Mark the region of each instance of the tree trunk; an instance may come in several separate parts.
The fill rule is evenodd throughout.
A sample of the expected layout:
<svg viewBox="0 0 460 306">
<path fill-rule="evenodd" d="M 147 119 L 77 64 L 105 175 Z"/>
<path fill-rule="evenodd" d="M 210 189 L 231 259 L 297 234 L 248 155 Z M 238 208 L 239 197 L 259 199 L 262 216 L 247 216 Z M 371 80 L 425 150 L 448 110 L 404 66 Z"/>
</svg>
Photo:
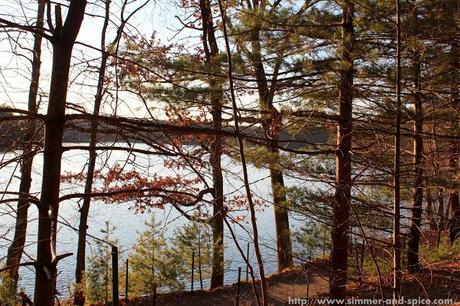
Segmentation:
<svg viewBox="0 0 460 306">
<path fill-rule="evenodd" d="M 284 181 L 282 171 L 272 167 L 270 169 L 270 176 L 274 203 L 274 207 L 276 230 L 277 248 L 278 270 L 279 272 L 285 269 L 293 266 L 292 245 L 290 232 L 288 210 L 286 207 L 286 196 L 284 188 Z M 272 151 L 278 158 L 279 156 L 278 148 L 272 149 Z"/>
<path fill-rule="evenodd" d="M 333 226 L 331 236 L 332 240 L 331 259 L 330 292 L 330 298 L 335 299 L 344 299 L 346 295 L 347 271 L 349 231 L 349 223 L 351 199 L 351 170 L 352 130 L 353 75 L 353 62 L 352 53 L 354 49 L 354 29 L 353 25 L 354 11 L 354 3 L 346 0 L 343 8 L 341 61 L 339 93 L 340 112 L 337 135 L 336 166 L 336 184 L 335 201 L 333 205 Z"/>
<path fill-rule="evenodd" d="M 449 231 L 450 241 L 452 245 L 455 241 L 460 235 L 460 202 L 459 195 L 458 191 L 454 192 L 449 193 L 449 205 L 452 215 L 449 226 Z"/>
<path fill-rule="evenodd" d="M 429 187 L 427 182 L 425 191 L 426 195 L 427 207 L 426 209 L 428 222 L 431 230 L 436 230 L 438 229 L 438 225 L 437 225 L 435 216 L 434 212 L 435 206 L 434 208 L 433 198 L 431 193 L 431 189 Z"/>
<path fill-rule="evenodd" d="M 19 266 L 23 252 L 26 237 L 28 220 L 28 209 L 30 205 L 28 198 L 32 179 L 31 178 L 33 159 L 34 155 L 33 150 L 33 145 L 35 140 L 36 126 L 35 120 L 33 119 L 27 122 L 27 129 L 23 151 L 23 156 L 21 168 L 21 179 L 19 189 L 19 197 L 13 241 L 8 251 L 6 265 L 13 267 L 9 270 L 9 274 L 13 283 L 13 288 L 16 292 L 19 275 Z M 29 89 L 28 104 L 28 111 L 32 113 L 37 113 L 37 95 L 40 75 L 41 61 L 41 54 L 42 36 L 36 34 L 34 38 L 33 56 L 32 65 L 31 81 Z M 39 0 L 38 4 L 36 29 L 43 29 L 44 19 L 45 1 Z"/>
<path fill-rule="evenodd" d="M 394 201 L 393 204 L 393 231 L 392 235 L 393 249 L 393 264 L 392 305 L 398 305 L 397 300 L 399 299 L 401 288 L 401 247 L 400 224 L 400 162 L 401 154 L 400 150 L 401 130 L 401 37 L 400 14 L 400 1 L 396 0 L 396 80 L 396 111 L 395 122 L 394 149 L 393 190 Z"/>
<path fill-rule="evenodd" d="M 83 199 L 83 203 L 80 210 L 80 218 L 76 265 L 75 275 L 76 283 L 76 290 L 74 298 L 74 304 L 83 306 L 85 302 L 84 277 L 86 257 L 86 238 L 88 226 L 87 223 L 91 200 L 91 196 L 87 196 Z M 108 56 L 106 52 L 106 34 L 109 21 L 110 5 L 110 1 L 106 1 L 105 6 L 105 17 L 101 35 L 101 61 L 99 70 L 98 81 L 93 111 L 94 118 L 100 114 L 100 108 L 103 96 L 104 86 L 104 82 Z M 98 122 L 94 119 L 91 121 L 90 138 L 90 145 L 88 167 L 84 191 L 86 195 L 90 194 L 92 190 L 97 154 L 95 149 L 94 149 L 97 143 L 97 136 Z"/>
<path fill-rule="evenodd" d="M 224 205 L 223 180 L 221 164 L 222 146 L 222 142 L 221 137 L 216 135 L 211 145 L 211 154 L 210 158 L 213 175 L 214 198 L 213 217 L 211 224 L 213 236 L 213 253 L 212 264 L 211 285 L 211 289 L 223 286 L 224 284 L 224 219 Z M 222 129 L 221 106 L 213 103 L 213 127 L 216 129 Z M 220 100 L 214 102 L 220 103 Z"/>
<path fill-rule="evenodd" d="M 224 202 L 223 179 L 221 162 L 222 150 L 222 137 L 216 134 L 213 138 L 210 148 L 210 160 L 213 178 L 213 187 L 214 191 L 213 198 L 213 215 L 211 225 L 213 236 L 213 251 L 211 281 L 210 285 L 211 289 L 224 286 Z M 206 59 L 206 65 L 213 74 L 219 71 L 215 61 L 219 51 L 215 35 L 212 12 L 209 0 L 200 0 L 200 5 L 203 28 L 202 38 Z M 211 102 L 213 123 L 213 129 L 218 130 L 222 130 L 222 104 L 223 88 L 211 75 L 209 83 L 211 94 Z"/>
<path fill-rule="evenodd" d="M 448 217 L 446 218 L 446 212 L 444 204 L 444 189 L 442 188 L 438 188 L 437 200 L 438 202 L 438 214 L 439 218 L 438 225 L 438 230 L 441 231 L 445 230 L 446 228 L 446 220 Z"/>
<path fill-rule="evenodd" d="M 49 99 L 45 129 L 45 139 L 43 173 L 41 196 L 38 208 L 39 214 L 37 238 L 37 253 L 34 304 L 42 306 L 50 306 L 54 304 L 56 281 L 56 267 L 58 260 L 56 253 L 56 237 L 59 200 L 59 195 L 61 168 L 62 146 L 65 118 L 65 109 L 72 50 L 84 16 L 86 1 L 82 0 L 72 0 L 69 6 L 66 20 L 63 26 L 54 33 L 53 48 L 52 70 Z"/>
<path fill-rule="evenodd" d="M 413 202 L 411 221 L 411 223 L 409 231 L 407 256 L 408 260 L 407 270 L 413 273 L 418 272 L 420 268 L 419 259 L 419 248 L 421 232 L 421 222 L 423 198 L 423 132 L 423 110 L 421 92 L 420 73 L 420 55 L 418 51 L 416 51 L 414 65 L 414 83 L 415 87 L 414 104 L 415 113 L 414 114 L 414 160 L 415 174 L 414 179 Z M 418 23 L 415 19 L 414 24 Z M 414 29 L 418 29 L 416 25 Z"/>
<path fill-rule="evenodd" d="M 459 63 L 460 49 L 458 42 L 454 41 L 451 46 L 452 72 L 451 97 L 451 106 L 453 113 L 453 126 L 452 131 L 457 138 L 459 135 L 460 105 L 460 98 L 458 86 L 459 80 L 459 73 L 460 67 Z M 453 244 L 460 234 L 460 205 L 459 192 L 457 187 L 453 187 L 449 193 L 449 198 L 448 207 L 451 213 L 450 225 L 450 240 Z M 457 182 L 460 178 L 459 167 L 460 143 L 453 141 L 450 148 L 449 163 L 452 177 L 456 178 Z"/>
<path fill-rule="evenodd" d="M 437 216 L 437 224 L 438 236 L 440 239 L 441 231 L 445 230 L 446 224 L 446 215 L 445 211 L 443 193 L 444 195 L 444 189 L 441 187 L 437 187 L 437 192 L 436 199 L 438 203 Z M 439 173 L 440 165 L 439 165 L 441 158 L 439 151 L 438 141 L 435 135 L 437 134 L 436 127 L 436 121 L 433 117 L 432 122 L 432 136 L 435 155 L 434 159 L 433 164 L 434 177 L 438 177 Z M 433 106 L 431 107 L 435 108 L 436 106 L 433 100 Z"/>
<path fill-rule="evenodd" d="M 274 88 L 269 88 L 261 54 L 260 37 L 259 29 L 257 27 L 252 34 L 252 52 L 249 56 L 255 69 L 255 74 L 259 98 L 259 108 L 261 112 L 261 118 L 263 130 L 267 137 L 267 147 L 271 155 L 270 157 L 269 170 L 275 217 L 278 267 L 278 272 L 293 265 L 292 248 L 288 211 L 286 207 L 286 198 L 283 174 L 279 164 L 280 159 L 280 153 L 277 147 L 278 146 L 279 130 L 276 125 L 280 124 L 280 115 L 277 109 L 273 105 Z M 276 83 L 276 75 L 275 73 L 273 83 Z"/>
<path fill-rule="evenodd" d="M 268 305 L 267 294 L 267 286 L 264 263 L 259 243 L 259 236 L 255 209 L 249 181 L 243 138 L 240 135 L 240 124 L 238 116 L 238 105 L 237 107 L 233 78 L 232 52 L 231 52 L 226 23 L 226 11 L 221 0 L 218 0 L 219 8 L 222 19 L 222 27 L 225 44 L 225 48 L 227 56 L 227 62 L 228 66 L 227 73 L 229 83 L 230 95 L 232 105 L 233 121 L 237 137 L 238 145 L 242 167 L 244 185 L 248 202 L 250 217 L 253 233 L 253 239 L 254 249 L 258 265 L 260 278 L 261 298 L 261 302 L 263 306 Z M 257 293 L 256 295 L 256 299 L 258 302 Z"/>
</svg>

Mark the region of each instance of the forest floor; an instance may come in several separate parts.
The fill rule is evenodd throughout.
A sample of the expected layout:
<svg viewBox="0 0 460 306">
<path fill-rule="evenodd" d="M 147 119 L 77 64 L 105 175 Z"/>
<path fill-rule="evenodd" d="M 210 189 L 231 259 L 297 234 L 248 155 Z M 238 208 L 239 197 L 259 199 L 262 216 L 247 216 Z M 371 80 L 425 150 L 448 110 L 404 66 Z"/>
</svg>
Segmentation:
<svg viewBox="0 0 460 306">
<path fill-rule="evenodd" d="M 295 301 L 296 298 L 307 300 L 312 304 L 320 305 L 311 301 L 327 296 L 328 288 L 328 281 L 327 264 L 323 261 L 316 261 L 294 269 L 271 275 L 267 278 L 268 292 L 268 304 L 273 306 L 284 305 L 302 305 L 299 300 Z M 451 258 L 424 266 L 423 270 L 415 275 L 403 274 L 402 289 L 402 295 L 406 299 L 443 299 L 450 298 L 456 303 L 444 305 L 460 305 L 460 256 L 455 255 Z M 205 290 L 199 290 L 192 293 L 188 292 L 175 292 L 158 294 L 156 298 L 156 305 L 167 306 L 204 306 L 208 305 L 217 306 L 227 306 L 236 305 L 237 285 L 235 284 L 209 291 Z M 348 295 L 356 299 L 380 299 L 382 293 L 377 276 L 366 278 L 360 286 L 356 275 L 351 275 L 352 280 L 348 288 Z M 250 282 L 242 282 L 240 289 L 240 306 L 246 306 L 256 305 L 255 296 Z M 383 292 L 385 299 L 391 298 L 391 273 L 384 273 L 382 276 Z M 153 305 L 152 296 L 130 300 L 128 305 L 138 306 L 143 305 Z"/>
</svg>

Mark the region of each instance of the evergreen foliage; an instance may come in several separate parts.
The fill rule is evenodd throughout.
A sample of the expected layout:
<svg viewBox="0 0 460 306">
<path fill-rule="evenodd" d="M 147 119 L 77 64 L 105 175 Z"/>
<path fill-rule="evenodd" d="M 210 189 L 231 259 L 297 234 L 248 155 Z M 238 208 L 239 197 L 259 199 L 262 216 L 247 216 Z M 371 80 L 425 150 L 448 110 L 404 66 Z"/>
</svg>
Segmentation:
<svg viewBox="0 0 460 306">
<path fill-rule="evenodd" d="M 200 279 L 199 272 L 199 268 L 201 264 L 202 278 L 204 280 L 209 279 L 211 273 L 212 251 L 212 236 L 208 226 L 193 222 L 188 222 L 174 231 L 169 239 L 165 238 L 165 230 L 160 222 L 156 221 L 153 213 L 151 219 L 146 222 L 146 230 L 140 234 L 137 243 L 129 257 L 129 275 L 130 283 L 129 291 L 135 295 L 146 294 L 151 294 L 156 290 L 161 291 L 182 290 L 188 287 L 190 283 L 192 262 L 192 252 L 195 252 L 195 284 L 199 284 Z"/>
<path fill-rule="evenodd" d="M 101 230 L 103 240 L 94 240 L 94 247 L 91 254 L 88 259 L 88 265 L 87 272 L 85 275 L 88 297 L 89 301 L 97 303 L 106 303 L 111 300 L 112 285 L 111 246 L 110 244 L 116 245 L 118 241 L 114 236 L 114 234 L 116 227 L 111 225 L 107 220 L 105 223 L 105 229 Z"/>
</svg>

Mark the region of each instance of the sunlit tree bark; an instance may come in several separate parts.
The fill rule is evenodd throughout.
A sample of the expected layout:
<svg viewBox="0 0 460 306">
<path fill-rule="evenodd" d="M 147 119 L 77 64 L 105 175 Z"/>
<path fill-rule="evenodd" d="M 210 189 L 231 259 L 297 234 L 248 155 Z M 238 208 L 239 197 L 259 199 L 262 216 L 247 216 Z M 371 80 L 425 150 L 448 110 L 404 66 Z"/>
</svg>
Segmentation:
<svg viewBox="0 0 460 306">
<path fill-rule="evenodd" d="M 75 305 L 84 305 L 85 300 L 84 293 L 84 277 L 86 258 L 86 237 L 88 226 L 88 218 L 91 200 L 89 196 L 83 198 L 83 202 L 80 211 L 80 220 L 78 236 L 77 255 L 75 274 L 75 283 L 76 281 L 74 301 Z M 104 90 L 104 82 L 106 71 L 108 55 L 106 52 L 106 34 L 109 21 L 110 7 L 110 1 L 105 1 L 105 16 L 101 36 L 101 61 L 99 69 L 98 81 L 94 103 L 93 112 L 93 116 L 99 116 Z M 90 194 L 92 190 L 97 154 L 95 149 L 97 142 L 97 135 L 98 123 L 96 119 L 91 120 L 90 139 L 90 144 L 88 166 L 84 191 L 86 194 Z"/>
<path fill-rule="evenodd" d="M 352 122 L 353 86 L 353 61 L 354 39 L 354 27 L 353 23 L 354 13 L 354 5 L 352 1 L 344 1 L 342 11 L 342 40 L 340 56 L 341 60 L 340 69 L 339 100 L 339 115 L 337 133 L 336 166 L 336 182 L 335 201 L 333 205 L 333 225 L 331 237 L 332 239 L 331 262 L 330 289 L 330 297 L 334 299 L 344 299 L 346 295 L 347 271 L 349 232 L 349 225 L 351 198 L 351 189 L 352 181 L 351 177 L 352 135 L 353 131 Z"/>
<path fill-rule="evenodd" d="M 396 81 L 396 106 L 395 123 L 394 146 L 393 183 L 393 231 L 392 235 L 393 249 L 393 275 L 392 294 L 393 300 L 392 305 L 397 305 L 397 301 L 400 295 L 401 285 L 401 248 L 400 225 L 400 162 L 401 154 L 400 150 L 401 138 L 401 36 L 400 13 L 400 1 L 396 0 Z"/>
<path fill-rule="evenodd" d="M 39 216 L 37 238 L 37 250 L 34 304 L 46 306 L 54 305 L 57 271 L 56 267 L 60 257 L 56 255 L 56 240 L 59 205 L 59 196 L 61 169 L 62 146 L 65 118 L 65 111 L 72 50 L 83 20 L 86 6 L 86 0 L 72 0 L 69 5 L 66 18 L 63 25 L 60 14 L 60 5 L 56 6 L 56 21 L 52 43 L 53 49 L 51 82 L 50 87 L 48 107 L 45 126 L 45 137 L 43 173 L 41 196 L 38 208 Z"/>
<path fill-rule="evenodd" d="M 273 105 L 273 100 L 275 93 L 275 88 L 270 88 L 262 57 L 260 30 L 260 26 L 257 22 L 251 33 L 251 50 L 248 55 L 254 70 L 257 86 L 261 116 L 262 127 L 267 139 L 267 148 L 271 155 L 270 162 L 268 166 L 270 175 L 271 188 L 275 217 L 277 250 L 278 272 L 293 265 L 292 248 L 288 211 L 286 207 L 286 196 L 283 172 L 279 163 L 281 158 L 278 146 L 279 134 L 280 130 L 278 125 L 281 125 L 281 116 L 279 112 Z M 251 7 L 255 14 L 264 12 L 265 8 L 265 2 L 253 1 Z M 272 83 L 276 85 L 276 80 L 279 67 L 275 67 Z M 278 62 L 282 61 L 282 55 L 279 55 Z"/>
<path fill-rule="evenodd" d="M 6 265 L 11 267 L 9 271 L 13 284 L 14 289 L 16 289 L 19 276 L 18 272 L 26 238 L 28 219 L 28 209 L 30 205 L 28 194 L 29 194 L 32 180 L 32 167 L 34 155 L 33 149 L 36 138 L 36 121 L 33 119 L 27 121 L 26 132 L 23 148 L 23 157 L 21 165 L 21 177 L 19 189 L 19 199 L 17 207 L 16 219 L 14 235 L 12 243 L 8 250 Z M 34 34 L 34 40 L 31 79 L 29 90 L 28 103 L 28 111 L 31 113 L 37 113 L 37 99 L 40 75 L 41 61 L 41 50 L 43 37 L 38 34 Z M 40 0 L 38 3 L 36 27 L 39 31 L 43 29 L 44 22 L 45 0 Z"/>
<path fill-rule="evenodd" d="M 210 162 L 212 170 L 213 182 L 213 216 L 211 221 L 211 225 L 213 237 L 213 254 L 212 261 L 211 288 L 223 286 L 224 282 L 224 212 L 224 201 L 223 180 L 221 160 L 222 152 L 222 137 L 216 134 L 212 140 L 210 148 Z M 211 73 L 209 84 L 211 103 L 212 125 L 215 130 L 222 130 L 222 107 L 223 89 L 221 84 L 212 76 L 218 72 L 217 59 L 219 51 L 215 35 L 215 29 L 212 12 L 209 0 L 200 0 L 200 6 L 203 29 L 202 38 L 205 55 L 206 65 Z"/>
<path fill-rule="evenodd" d="M 416 272 L 420 269 L 419 264 L 419 250 L 421 230 L 421 222 L 423 198 L 423 111 L 423 104 L 421 92 L 421 74 L 420 51 L 417 49 L 413 51 L 413 71 L 414 92 L 413 96 L 414 114 L 414 128 L 413 153 L 415 173 L 414 174 L 413 205 L 412 210 L 411 223 L 409 232 L 408 251 L 407 257 L 408 261 L 408 265 L 407 267 L 410 272 Z M 417 13 L 417 9 L 416 5 L 413 9 L 412 24 L 414 35 L 415 37 L 418 29 Z"/>
<path fill-rule="evenodd" d="M 460 66 L 459 62 L 460 50 L 460 43 L 454 40 L 451 45 L 451 55 L 450 53 L 452 74 L 451 79 L 451 107 L 453 115 L 453 126 L 452 130 L 455 137 L 459 137 L 460 122 L 460 97 L 458 85 L 459 85 Z M 450 240 L 452 244 L 457 239 L 460 234 L 460 200 L 458 187 L 454 186 L 449 193 L 449 199 L 448 206 L 451 214 L 450 227 Z M 458 182 L 460 175 L 459 166 L 460 146 L 459 141 L 454 141 L 450 144 L 449 165 L 452 175 Z M 458 13 L 460 8 L 459 6 L 456 11 Z"/>
</svg>

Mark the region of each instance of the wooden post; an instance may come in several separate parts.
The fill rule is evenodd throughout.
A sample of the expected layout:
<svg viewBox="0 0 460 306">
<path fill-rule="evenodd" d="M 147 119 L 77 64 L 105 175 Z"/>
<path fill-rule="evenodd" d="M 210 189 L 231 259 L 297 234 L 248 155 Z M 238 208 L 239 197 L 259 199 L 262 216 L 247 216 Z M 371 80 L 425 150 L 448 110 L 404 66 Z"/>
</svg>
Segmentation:
<svg viewBox="0 0 460 306">
<path fill-rule="evenodd" d="M 365 252 L 365 242 L 364 237 L 361 244 L 360 252 L 361 251 L 359 258 L 359 263 L 358 270 L 359 274 L 358 277 L 359 287 L 361 288 L 363 284 L 363 268 Z"/>
<path fill-rule="evenodd" d="M 199 271 L 200 287 L 202 291 L 204 289 L 203 284 L 202 272 L 201 257 L 201 249 L 200 244 L 201 244 L 199 241 L 198 248 L 198 267 Z"/>
<path fill-rule="evenodd" d="M 311 270 L 307 271 L 307 282 L 306 295 L 306 299 L 310 298 L 309 297 L 310 281 L 311 275 L 311 271 L 309 271 Z M 309 255 L 309 264 L 313 263 L 312 262 L 312 251 L 310 248 Z"/>
<path fill-rule="evenodd" d="M 246 257 L 247 261 L 246 266 L 246 281 L 250 280 L 249 279 L 249 251 L 250 245 L 251 244 L 247 243 L 247 248 Z"/>
<path fill-rule="evenodd" d="M 195 252 L 192 252 L 192 263 L 191 280 L 191 290 L 192 294 L 194 290 L 194 266 L 195 262 L 194 264 L 195 258 Z"/>
<path fill-rule="evenodd" d="M 241 273 L 241 267 L 238 267 L 238 278 L 237 287 L 237 291 L 236 306 L 239 306 L 240 292 Z"/>
<path fill-rule="evenodd" d="M 108 304 L 109 288 L 108 289 L 109 275 L 109 264 L 108 259 L 105 263 L 105 304 Z"/>
<path fill-rule="evenodd" d="M 126 259 L 125 276 L 125 299 L 126 303 L 128 302 L 128 298 L 129 284 L 129 263 L 128 259 Z"/>
<path fill-rule="evenodd" d="M 119 306 L 119 295 L 118 280 L 119 282 L 118 273 L 118 249 L 116 246 L 112 245 L 112 305 L 115 306 Z"/>
<path fill-rule="evenodd" d="M 155 306 L 156 306 L 156 287 L 155 272 L 155 246 L 154 244 L 152 251 L 152 271 L 153 289 L 153 294 L 152 305 Z"/>
</svg>

